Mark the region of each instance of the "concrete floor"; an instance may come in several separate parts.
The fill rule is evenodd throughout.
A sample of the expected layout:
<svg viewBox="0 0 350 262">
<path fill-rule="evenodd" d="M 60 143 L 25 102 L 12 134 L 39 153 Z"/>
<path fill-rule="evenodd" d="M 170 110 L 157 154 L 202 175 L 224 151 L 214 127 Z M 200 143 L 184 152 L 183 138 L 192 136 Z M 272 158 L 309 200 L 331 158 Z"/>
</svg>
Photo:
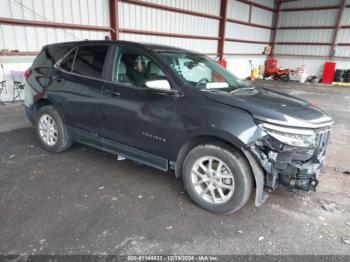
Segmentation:
<svg viewBox="0 0 350 262">
<path fill-rule="evenodd" d="M 326 167 L 322 171 L 320 184 L 316 193 L 292 193 L 279 190 L 271 194 L 266 203 L 260 208 L 254 208 L 253 196 L 245 207 L 237 213 L 227 216 L 214 215 L 195 206 L 184 192 L 181 180 L 174 177 L 171 173 L 167 174 L 148 167 L 138 165 L 131 161 L 117 161 L 115 156 L 80 145 L 75 145 L 70 151 L 59 154 L 51 154 L 40 148 L 35 132 L 23 116 L 21 106 L 15 104 L 0 108 L 0 254 L 221 254 L 342 254 L 350 255 L 350 245 L 345 243 L 342 238 L 350 235 L 350 175 L 335 172 L 335 167 L 350 168 L 350 88 L 326 87 L 319 85 L 286 84 L 280 82 L 266 81 L 259 84 L 304 98 L 318 105 L 330 114 L 335 121 L 328 150 Z M 323 210 L 322 202 L 333 202 L 337 204 L 334 212 Z"/>
</svg>

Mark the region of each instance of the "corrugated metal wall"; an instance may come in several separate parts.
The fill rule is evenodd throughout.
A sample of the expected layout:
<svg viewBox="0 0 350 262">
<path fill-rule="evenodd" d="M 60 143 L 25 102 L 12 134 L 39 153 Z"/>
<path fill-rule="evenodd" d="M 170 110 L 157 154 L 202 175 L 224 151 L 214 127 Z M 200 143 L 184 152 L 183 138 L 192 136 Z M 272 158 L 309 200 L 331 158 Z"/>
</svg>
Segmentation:
<svg viewBox="0 0 350 262">
<path fill-rule="evenodd" d="M 264 64 L 266 57 L 257 55 L 263 53 L 264 49 L 268 44 L 245 43 L 225 41 L 225 53 L 243 54 L 239 56 L 231 55 L 225 55 L 228 65 L 228 69 L 235 73 L 238 77 L 243 78 L 249 76 L 251 69 L 249 60 L 252 60 L 252 62 L 255 67 Z M 249 5 L 233 0 L 228 0 L 227 18 L 268 26 L 272 26 L 273 20 L 273 12 Z M 263 28 L 259 28 L 245 25 L 228 22 L 226 26 L 226 38 L 231 38 L 258 41 L 269 42 L 271 37 L 271 30 Z M 273 8 L 274 4 L 274 0 L 255 0 L 254 2 Z"/>
<path fill-rule="evenodd" d="M 79 24 L 86 25 L 109 26 L 109 11 L 108 0 L 7 0 L 0 0 L 0 17 L 31 20 Z M 102 32 L 75 30 L 45 28 L 4 25 L 0 25 L 0 50 L 4 49 L 26 51 L 39 51 L 43 45 L 51 43 L 89 39 L 104 39 L 105 35 L 109 35 L 109 32 Z M 1 99 L 4 101 L 12 100 L 13 96 L 13 78 L 20 80 L 16 75 L 16 71 L 25 71 L 30 65 L 34 57 L 32 56 L 19 56 L 17 57 L 0 57 L 0 63 L 3 65 L 7 82 L 7 90 L 1 94 Z M 0 79 L 4 79 L 1 71 L 0 73 Z"/>
<path fill-rule="evenodd" d="M 108 0 L 34 0 L 0 0 L 0 17 L 31 20 L 88 25 L 105 26 L 109 26 L 109 17 Z M 0 49 L 8 49 L 12 50 L 16 49 L 22 51 L 39 51 L 42 46 L 50 43 L 88 39 L 104 39 L 105 35 L 109 35 L 109 33 L 89 31 L 30 27 L 6 25 L 0 25 Z"/>
<path fill-rule="evenodd" d="M 283 7 L 288 8 L 301 8 L 310 7 L 329 6 L 336 5 L 340 3 L 340 0 L 296 0 L 298 1 L 285 2 L 284 4 L 282 0 L 282 3 Z"/>
<path fill-rule="evenodd" d="M 0 0 L 0 17 L 20 19 L 97 26 L 110 27 L 109 6 L 109 0 Z M 196 16 L 137 5 L 119 1 L 119 25 L 120 29 L 143 30 L 148 31 L 212 37 L 217 38 L 219 33 L 219 19 Z M 88 39 L 104 39 L 108 32 L 45 28 L 41 27 L 30 27 L 7 25 L 0 25 L 0 50 L 39 51 L 43 45 L 51 43 Z M 260 56 L 266 44 L 241 43 L 226 41 L 225 46 L 225 53 L 241 54 L 237 56 L 224 56 L 228 61 L 228 68 L 240 77 L 247 77 L 250 73 L 249 59 L 253 60 L 254 65 L 263 64 L 265 56 Z M 200 39 L 145 35 L 121 32 L 120 39 L 141 42 L 149 42 L 175 46 L 210 54 L 215 57 L 218 49 L 218 41 L 214 39 Z M 245 22 L 272 26 L 273 12 L 269 11 L 234 0 L 228 0 L 228 13 L 226 17 Z M 149 3 L 163 5 L 211 15 L 220 17 L 220 0 L 142 0 Z M 231 38 L 266 42 L 270 41 L 271 30 L 227 22 L 226 28 L 226 37 Z M 3 63 L 8 82 L 12 83 L 11 71 L 23 71 L 29 66 L 34 56 L 0 56 L 0 63 Z M 253 0 L 253 2 L 274 8 L 274 0 Z M 2 95 L 2 99 L 12 99 L 11 84 L 7 96 Z"/>
<path fill-rule="evenodd" d="M 58 22 L 88 25 L 109 26 L 108 0 L 0 0 L 0 17 Z M 218 37 L 219 20 L 166 11 L 127 3 L 119 1 L 119 26 L 122 28 L 196 35 Z M 69 30 L 0 25 L 0 49 L 17 49 L 21 51 L 38 51 L 44 44 L 65 41 L 88 39 L 103 39 L 107 33 L 76 30 Z M 173 45 L 206 53 L 217 53 L 217 40 L 208 40 L 140 35 L 125 33 L 120 33 L 121 39 L 145 42 L 154 42 Z M 228 17 L 237 20 L 270 26 L 272 25 L 273 12 L 265 10 L 233 0 L 228 0 Z M 143 0 L 148 2 L 170 6 L 217 16 L 220 16 L 220 0 Z M 241 38 L 246 40 L 269 41 L 271 30 L 232 23 L 227 23 L 226 30 L 226 38 Z M 225 42 L 225 53 L 252 54 L 262 53 L 265 44 L 260 45 L 244 43 Z M 273 7 L 274 0 L 254 0 L 253 2 Z"/>
<path fill-rule="evenodd" d="M 340 29 L 339 31 L 338 40 L 337 38 L 338 43 L 350 43 L 350 29 Z M 346 56 L 350 57 L 350 46 L 338 46 L 336 55 L 342 56 Z M 350 8 L 346 8 L 344 11 L 341 22 L 341 25 L 349 25 L 350 27 Z M 346 0 L 346 4 L 350 5 L 350 0 Z M 350 68 L 349 64 L 348 66 L 347 64 L 348 68 Z"/>
<path fill-rule="evenodd" d="M 277 56 L 279 64 L 283 67 L 294 68 L 304 65 L 308 68 L 311 73 L 321 75 L 323 70 L 323 66 L 330 54 L 332 49 L 331 45 L 281 45 L 275 46 L 275 55 Z M 317 10 L 282 12 L 277 26 L 287 27 L 292 26 L 335 26 L 337 21 L 338 9 L 331 9 L 327 10 Z M 276 42 L 314 42 L 331 43 L 333 39 L 335 29 L 290 29 L 286 30 L 277 30 Z M 282 3 L 281 8 L 303 8 L 340 5 L 341 0 L 301 0 L 286 3 Z M 350 29 L 340 29 L 338 34 L 337 43 L 350 42 Z M 336 46 L 335 51 L 335 56 L 350 56 L 350 46 Z M 350 62 L 344 59 L 335 58 L 331 59 L 337 63 L 337 68 L 350 68 Z M 345 8 L 342 19 L 341 25 L 350 25 L 350 8 Z M 326 58 L 309 58 L 303 56 L 323 56 Z M 291 55 L 295 56 L 300 55 L 300 57 L 289 57 L 286 55 Z"/>
<path fill-rule="evenodd" d="M 200 17 L 145 7 L 123 2 L 119 2 L 119 28 L 163 32 L 168 32 L 180 34 L 217 37 L 219 28 L 219 20 L 215 19 Z M 262 54 L 266 44 L 260 44 L 242 43 L 225 41 L 225 53 L 248 54 L 247 56 L 240 56 L 224 55 L 228 63 L 228 69 L 235 73 L 239 77 L 247 77 L 250 73 L 250 65 L 248 61 L 251 59 L 254 65 L 263 64 L 265 57 L 251 54 Z M 217 53 L 218 40 L 210 40 L 155 36 L 121 33 L 119 38 L 126 40 L 157 43 L 181 47 L 187 49 L 209 54 L 213 54 Z M 239 2 L 235 0 L 228 0 L 227 18 L 235 19 L 240 21 L 272 26 L 273 18 L 273 12 Z M 148 2 L 170 6 L 217 16 L 220 16 L 220 0 L 183 0 L 179 1 L 163 0 L 143 0 Z M 227 21 L 226 28 L 226 38 L 231 38 L 249 40 L 270 42 L 271 30 L 233 23 Z M 274 4 L 274 0 L 255 0 L 254 2 L 273 8 Z M 240 66 L 236 65 L 238 61 Z"/>
<path fill-rule="evenodd" d="M 273 12 L 258 8 L 253 6 L 251 8 L 249 5 L 236 1 L 232 0 L 228 0 L 228 9 L 227 18 L 239 20 L 243 22 L 247 22 L 269 26 L 272 26 L 273 18 Z M 258 28 L 240 24 L 231 23 L 229 22 L 226 26 L 226 38 L 236 38 L 248 40 L 269 42 L 271 35 L 271 30 L 263 28 Z M 253 54 L 262 53 L 266 44 L 261 45 L 245 43 L 237 43 L 225 41 L 225 53 L 244 53 Z M 273 0 L 269 1 L 259 1 L 269 7 L 268 3 L 272 3 L 273 8 Z"/>
<path fill-rule="evenodd" d="M 109 27 L 109 7 L 108 0 L 0 0 L 0 17 L 69 23 Z M 219 19 L 200 17 L 126 3 L 119 1 L 119 26 L 125 29 L 140 30 L 214 37 L 218 37 Z M 102 39 L 110 33 L 106 32 L 26 27 L 20 26 L 0 25 L 0 49 L 17 49 L 21 51 L 38 51 L 44 44 L 65 41 L 88 39 Z M 240 77 L 246 77 L 250 71 L 248 60 L 252 60 L 255 67 L 263 63 L 266 56 L 260 55 L 267 44 L 246 43 L 230 41 L 225 41 L 225 57 L 228 61 L 228 68 Z M 294 55 L 329 56 L 331 47 L 327 45 L 302 46 L 294 45 L 276 45 L 276 53 L 281 66 L 294 68 L 303 65 L 308 65 L 310 70 L 315 73 L 321 72 L 325 59 L 281 56 L 281 54 Z M 120 33 L 121 39 L 143 42 L 151 42 L 176 46 L 194 50 L 213 55 L 217 53 L 217 39 L 210 40 L 146 35 L 127 33 Z M 279 26 L 332 26 L 336 23 L 337 9 L 312 11 L 281 12 Z M 271 27 L 273 23 L 273 12 L 235 0 L 228 0 L 228 18 L 244 22 L 263 25 Z M 276 40 L 278 42 L 331 42 L 334 34 L 334 29 L 299 29 L 297 30 L 278 30 Z M 174 7 L 216 16 L 220 16 L 220 0 L 142 0 L 151 3 Z M 226 37 L 228 38 L 267 42 L 271 41 L 271 30 L 235 23 L 227 22 L 226 29 Z M 283 8 L 296 8 L 315 7 L 339 4 L 341 0 L 299 0 L 281 4 Z M 19 62 L 30 62 L 31 57 L 0 57 L 1 62 L 14 62 L 17 66 Z M 350 42 L 350 29 L 339 29 L 338 42 Z M 350 56 L 350 46 L 336 46 L 336 56 Z M 350 26 L 350 8 L 345 8 L 341 24 Z M 274 0 L 253 0 L 253 2 L 274 8 Z M 350 67 L 346 61 L 340 60 L 338 66 Z"/>
<path fill-rule="evenodd" d="M 209 54 L 214 56 L 218 51 L 218 45 L 220 6 L 220 0 L 142 0 L 147 3 L 162 5 L 215 16 L 211 18 L 153 8 L 123 1 L 119 1 L 119 28 L 128 30 L 120 33 L 120 39 L 142 42 L 150 42 L 176 46 Z M 271 40 L 274 16 L 273 11 L 260 8 L 258 4 L 274 8 L 274 0 L 253 0 L 257 5 L 244 3 L 238 0 L 228 0 L 227 20 L 238 20 L 238 23 L 228 21 L 226 25 L 225 58 L 228 62 L 228 68 L 241 78 L 250 75 L 250 59 L 256 67 L 264 63 L 266 56 L 262 55 L 264 48 Z M 73 24 L 110 27 L 109 0 L 0 0 L 0 17 L 29 20 L 56 22 Z M 66 41 L 88 39 L 103 39 L 110 32 L 58 29 L 4 25 L 0 25 L 0 49 L 17 49 L 21 51 L 39 51 L 44 44 Z M 331 45 L 287 45 L 277 44 L 275 50 L 280 66 L 294 68 L 303 65 L 307 65 L 312 73 L 321 73 L 326 58 L 330 54 Z M 336 24 L 338 9 L 328 10 L 282 12 L 277 26 L 332 26 Z M 334 29 L 300 29 L 296 30 L 277 30 L 276 42 L 316 42 L 331 43 L 333 38 Z M 283 8 L 303 8 L 333 5 L 339 5 L 341 0 L 299 0 L 281 4 Z M 11 70 L 21 70 L 28 66 L 33 57 L 0 57 L 0 63 L 6 63 L 5 68 L 8 79 Z M 182 37 L 157 36 L 133 33 L 129 30 L 138 30 L 154 32 L 180 34 Z M 340 29 L 337 41 L 341 43 L 350 43 L 350 29 Z M 350 56 L 350 46 L 336 46 L 336 56 Z M 346 8 L 341 21 L 341 25 L 350 25 L 350 8 Z M 338 61 L 339 67 L 350 68 L 350 61 Z M 211 39 L 198 39 L 183 37 L 190 35 L 213 38 Z M 304 56 L 324 56 L 325 58 L 308 58 Z M 253 27 L 254 24 L 261 25 L 268 28 Z M 235 39 L 244 40 L 239 43 Z"/>
<path fill-rule="evenodd" d="M 136 5 L 123 2 L 119 2 L 119 27 L 125 29 L 133 29 L 160 32 L 203 36 L 218 37 L 219 20 L 183 14 Z M 208 40 L 157 36 L 141 35 L 124 33 L 120 33 L 120 39 L 142 42 L 150 42 L 176 46 L 205 53 L 217 53 L 217 40 Z M 155 3 L 203 13 L 219 16 L 220 10 L 220 0 L 182 0 L 178 1 L 164 0 L 143 0 L 147 2 Z"/>
</svg>

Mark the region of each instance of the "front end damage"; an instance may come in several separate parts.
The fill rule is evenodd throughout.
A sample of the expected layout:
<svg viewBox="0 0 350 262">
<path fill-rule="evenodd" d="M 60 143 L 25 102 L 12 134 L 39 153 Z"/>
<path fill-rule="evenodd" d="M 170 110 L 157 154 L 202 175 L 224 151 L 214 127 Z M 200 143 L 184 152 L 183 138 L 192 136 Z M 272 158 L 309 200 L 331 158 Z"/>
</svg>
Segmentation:
<svg viewBox="0 0 350 262">
<path fill-rule="evenodd" d="M 288 128 L 259 122 L 258 126 L 264 130 L 264 136 L 252 143 L 247 148 L 262 168 L 264 175 L 264 187 L 270 190 L 274 190 L 279 186 L 289 190 L 315 191 L 318 181 L 318 177 L 325 160 L 326 147 L 329 139 L 330 129 L 330 125 L 328 126 L 316 129 L 306 129 Z"/>
</svg>

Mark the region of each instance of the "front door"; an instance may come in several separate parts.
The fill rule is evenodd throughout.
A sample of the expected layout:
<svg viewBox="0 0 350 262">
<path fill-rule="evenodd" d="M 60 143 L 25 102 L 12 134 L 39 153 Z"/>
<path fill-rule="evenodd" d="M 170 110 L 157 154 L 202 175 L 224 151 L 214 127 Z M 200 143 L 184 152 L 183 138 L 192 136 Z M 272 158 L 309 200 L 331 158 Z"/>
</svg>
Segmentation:
<svg viewBox="0 0 350 262">
<path fill-rule="evenodd" d="M 147 88 L 146 82 L 152 80 L 169 80 L 166 75 L 157 62 L 152 59 L 140 49 L 121 45 L 116 49 L 112 75 L 109 83 L 104 86 L 103 95 L 104 111 L 106 122 L 105 128 L 103 132 L 104 141 L 113 141 L 119 144 L 126 145 L 136 149 L 150 154 L 167 158 L 170 152 L 169 148 L 173 135 L 170 127 L 174 119 L 177 96 L 170 92 L 159 92 Z M 109 143 L 105 142 L 104 146 L 107 148 Z"/>
</svg>

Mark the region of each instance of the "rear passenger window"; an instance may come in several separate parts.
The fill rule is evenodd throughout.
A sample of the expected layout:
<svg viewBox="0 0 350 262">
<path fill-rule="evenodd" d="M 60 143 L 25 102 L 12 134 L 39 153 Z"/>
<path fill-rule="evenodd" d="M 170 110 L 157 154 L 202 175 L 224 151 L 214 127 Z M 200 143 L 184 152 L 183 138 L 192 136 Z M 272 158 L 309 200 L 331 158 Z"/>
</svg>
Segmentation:
<svg viewBox="0 0 350 262">
<path fill-rule="evenodd" d="M 104 62 L 105 62 L 108 50 L 108 46 L 103 45 L 99 46 L 82 46 L 75 49 L 68 54 L 59 65 L 60 68 L 68 72 L 72 72 L 81 75 L 96 78 L 101 78 L 102 76 Z"/>
</svg>

